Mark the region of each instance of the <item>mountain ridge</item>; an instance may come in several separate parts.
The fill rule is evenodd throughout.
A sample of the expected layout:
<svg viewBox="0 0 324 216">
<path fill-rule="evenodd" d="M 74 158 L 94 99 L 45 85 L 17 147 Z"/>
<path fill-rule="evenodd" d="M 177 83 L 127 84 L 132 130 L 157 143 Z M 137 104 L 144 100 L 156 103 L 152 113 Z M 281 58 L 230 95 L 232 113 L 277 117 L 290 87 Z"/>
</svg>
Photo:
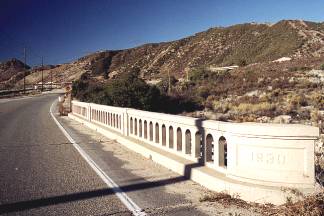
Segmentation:
<svg viewBox="0 0 324 216">
<path fill-rule="evenodd" d="M 124 73 L 131 71 L 139 71 L 139 76 L 146 80 L 154 80 L 162 78 L 169 74 L 178 78 L 184 78 L 189 73 L 199 67 L 214 67 L 234 65 L 242 66 L 266 62 L 270 62 L 283 57 L 289 57 L 293 59 L 320 57 L 324 55 L 324 22 L 320 23 L 298 20 L 282 20 L 274 24 L 262 23 L 250 23 L 238 24 L 226 27 L 215 27 L 178 40 L 166 42 L 145 44 L 135 47 L 122 50 L 110 50 L 97 52 L 84 56 L 73 62 L 60 65 L 54 68 L 43 71 L 47 82 L 51 72 L 54 80 L 59 82 L 64 80 L 71 81 L 79 79 L 82 74 L 86 73 L 103 83 L 106 80 L 113 79 Z M 28 82 L 40 82 L 40 74 L 31 72 L 27 79 Z M 21 85 L 21 81 L 13 82 L 16 85 Z"/>
</svg>

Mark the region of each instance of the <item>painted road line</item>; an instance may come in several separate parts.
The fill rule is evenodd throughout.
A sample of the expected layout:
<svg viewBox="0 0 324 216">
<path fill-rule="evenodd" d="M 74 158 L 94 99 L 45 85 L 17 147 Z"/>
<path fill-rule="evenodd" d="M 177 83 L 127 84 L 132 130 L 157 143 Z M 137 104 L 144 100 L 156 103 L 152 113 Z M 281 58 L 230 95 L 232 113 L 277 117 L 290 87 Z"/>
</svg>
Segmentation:
<svg viewBox="0 0 324 216">
<path fill-rule="evenodd" d="M 113 190 L 116 195 L 127 208 L 136 216 L 144 216 L 147 214 L 129 197 L 128 197 L 126 193 L 122 191 L 122 189 L 104 172 L 92 159 L 75 141 L 64 128 L 61 124 L 56 118 L 53 112 L 53 108 L 56 101 L 54 101 L 51 106 L 50 109 L 50 114 L 57 125 L 66 137 L 72 144 L 80 154 L 90 166 L 97 174 L 107 185 L 109 187 Z"/>
</svg>

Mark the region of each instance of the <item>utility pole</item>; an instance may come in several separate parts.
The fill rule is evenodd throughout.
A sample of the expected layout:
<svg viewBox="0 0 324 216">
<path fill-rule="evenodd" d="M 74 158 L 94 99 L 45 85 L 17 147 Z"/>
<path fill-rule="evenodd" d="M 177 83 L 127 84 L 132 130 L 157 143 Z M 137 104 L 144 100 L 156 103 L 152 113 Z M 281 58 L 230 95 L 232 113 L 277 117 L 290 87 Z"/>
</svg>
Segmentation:
<svg viewBox="0 0 324 216">
<path fill-rule="evenodd" d="M 41 70 L 42 80 L 41 90 L 43 93 L 44 88 L 43 90 L 44 87 L 43 82 L 44 82 L 43 73 L 43 56 L 41 57 L 42 61 L 42 66 Z"/>
<path fill-rule="evenodd" d="M 189 82 L 189 71 L 187 69 L 186 74 L 187 82 Z"/>
<path fill-rule="evenodd" d="M 25 68 L 24 73 L 23 88 L 24 95 L 26 92 L 26 77 L 25 79 L 26 75 L 26 68 Z M 24 46 L 24 63 L 25 65 L 23 66 L 26 67 L 26 49 Z"/>
<path fill-rule="evenodd" d="M 168 94 L 170 94 L 171 90 L 171 82 L 170 73 L 168 70 Z"/>
<path fill-rule="evenodd" d="M 50 89 L 52 92 L 52 85 L 53 81 L 52 76 L 52 70 L 50 70 L 50 75 L 51 83 L 50 87 L 51 85 Z"/>
</svg>

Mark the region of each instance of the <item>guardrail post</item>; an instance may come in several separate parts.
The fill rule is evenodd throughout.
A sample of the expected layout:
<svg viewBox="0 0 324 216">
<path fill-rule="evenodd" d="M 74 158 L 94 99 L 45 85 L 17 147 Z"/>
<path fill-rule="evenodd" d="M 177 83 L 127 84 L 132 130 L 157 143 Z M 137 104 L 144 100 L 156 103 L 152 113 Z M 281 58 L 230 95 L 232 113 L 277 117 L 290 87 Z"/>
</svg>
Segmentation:
<svg viewBox="0 0 324 216">
<path fill-rule="evenodd" d="M 87 118 L 91 123 L 91 107 L 89 102 L 87 105 Z"/>
</svg>

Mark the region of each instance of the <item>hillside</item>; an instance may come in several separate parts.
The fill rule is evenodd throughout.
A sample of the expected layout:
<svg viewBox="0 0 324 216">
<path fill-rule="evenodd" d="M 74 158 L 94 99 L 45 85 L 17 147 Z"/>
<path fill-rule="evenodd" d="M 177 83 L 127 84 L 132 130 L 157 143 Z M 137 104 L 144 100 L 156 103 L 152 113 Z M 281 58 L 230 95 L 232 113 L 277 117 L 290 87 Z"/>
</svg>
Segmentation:
<svg viewBox="0 0 324 216">
<path fill-rule="evenodd" d="M 294 58 L 317 57 L 324 53 L 324 24 L 315 23 L 300 21 L 282 21 L 273 25 L 259 24 L 243 24 L 232 26 L 225 28 L 213 28 L 190 37 L 175 41 L 156 44 L 148 44 L 135 48 L 113 52 L 108 51 L 96 56 L 103 69 L 101 73 L 107 73 L 111 79 L 118 74 L 132 70 L 132 68 L 139 68 L 141 77 L 145 79 L 152 79 L 161 77 L 169 73 L 177 78 L 184 77 L 186 73 L 197 67 L 210 66 L 244 65 L 253 63 L 271 61 L 286 56 Z M 92 60 L 93 64 L 99 63 Z M 94 59 L 93 55 L 88 57 Z M 106 61 L 105 65 L 100 63 Z"/>
<path fill-rule="evenodd" d="M 294 59 L 301 59 L 317 57 L 321 57 L 324 53 L 324 23 L 318 23 L 294 20 L 284 20 L 274 24 L 257 24 L 253 23 L 234 25 L 235 26 L 213 28 L 186 38 L 175 41 L 152 44 L 147 44 L 137 47 L 124 50 L 108 51 L 97 52 L 81 58 L 76 61 L 71 63 L 63 64 L 52 71 L 54 79 L 63 80 L 73 80 L 79 78 L 82 73 L 87 72 L 101 81 L 106 78 L 114 78 L 121 74 L 135 69 L 140 71 L 139 76 L 148 81 L 164 77 L 169 73 L 177 78 L 183 78 L 194 69 L 200 67 L 209 67 L 235 65 L 243 66 L 248 64 L 268 62 L 284 57 L 290 57 Z M 39 76 L 35 76 L 29 78 L 31 83 L 39 80 Z M 50 73 L 48 70 L 45 74 Z"/>
<path fill-rule="evenodd" d="M 25 70 L 27 72 L 30 67 L 19 60 L 14 58 L 5 62 L 1 62 L 0 65 L 0 90 L 2 86 L 2 88 L 6 88 L 4 86 L 5 83 L 15 82 L 20 79 L 23 78 Z"/>
</svg>

